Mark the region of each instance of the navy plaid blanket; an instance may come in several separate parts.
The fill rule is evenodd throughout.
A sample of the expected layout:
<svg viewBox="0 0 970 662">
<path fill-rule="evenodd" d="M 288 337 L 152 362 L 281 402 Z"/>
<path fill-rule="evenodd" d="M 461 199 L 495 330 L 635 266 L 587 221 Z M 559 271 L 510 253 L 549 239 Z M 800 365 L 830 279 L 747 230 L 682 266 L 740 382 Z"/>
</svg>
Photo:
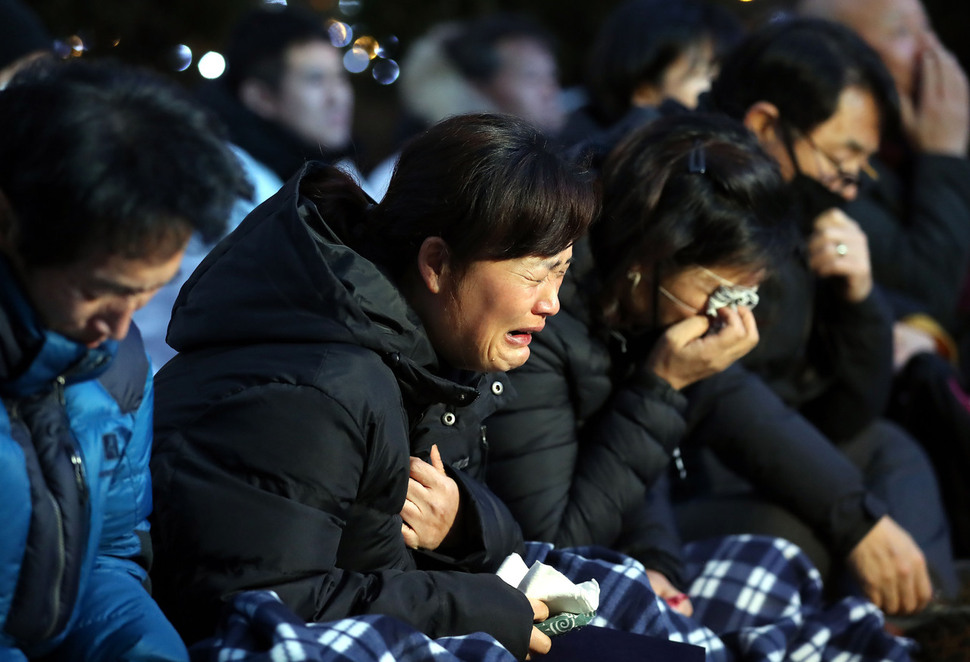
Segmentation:
<svg viewBox="0 0 970 662">
<path fill-rule="evenodd" d="M 703 646 L 709 662 L 741 660 L 862 662 L 910 660 L 911 642 L 886 634 L 881 612 L 869 602 L 850 597 L 833 604 L 823 604 L 820 574 L 796 546 L 783 540 L 756 536 L 729 536 L 686 546 L 689 576 L 694 577 L 688 592 L 694 605 L 694 617 L 689 619 L 675 612 L 651 592 L 642 564 L 609 550 L 593 547 L 558 550 L 547 544 L 528 543 L 526 563 L 538 560 L 557 568 L 575 582 L 595 578 L 601 586 L 600 608 L 592 624 Z M 510 662 L 515 659 L 491 637 L 482 633 L 433 640 L 394 618 L 372 615 L 325 623 L 304 624 L 270 592 L 256 591 L 239 594 L 230 605 L 215 637 L 196 644 L 190 651 L 193 662 L 296 660 L 336 662 L 455 660 L 491 662 Z"/>
</svg>

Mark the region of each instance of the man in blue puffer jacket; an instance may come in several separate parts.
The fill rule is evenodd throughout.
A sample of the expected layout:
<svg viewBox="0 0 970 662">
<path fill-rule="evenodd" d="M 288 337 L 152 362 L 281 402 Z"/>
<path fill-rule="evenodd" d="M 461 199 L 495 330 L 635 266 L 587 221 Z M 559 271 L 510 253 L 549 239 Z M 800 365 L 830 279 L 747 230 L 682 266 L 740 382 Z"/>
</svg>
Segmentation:
<svg viewBox="0 0 970 662">
<path fill-rule="evenodd" d="M 0 398 L 0 660 L 187 660 L 185 646 L 150 597 L 146 580 L 151 551 L 146 518 L 151 510 L 150 457 L 153 403 L 151 370 L 136 329 L 129 330 L 131 314 L 176 274 L 191 232 L 218 235 L 243 180 L 234 159 L 203 113 L 174 89 L 130 69 L 81 62 L 47 64 L 21 73 L 0 95 Z"/>
</svg>

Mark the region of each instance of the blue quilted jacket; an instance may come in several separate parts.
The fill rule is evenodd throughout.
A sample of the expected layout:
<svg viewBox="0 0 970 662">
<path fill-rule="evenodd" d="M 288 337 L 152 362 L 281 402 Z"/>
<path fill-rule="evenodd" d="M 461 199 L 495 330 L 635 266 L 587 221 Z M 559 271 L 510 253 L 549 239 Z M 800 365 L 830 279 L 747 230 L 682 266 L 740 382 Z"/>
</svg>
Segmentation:
<svg viewBox="0 0 970 662">
<path fill-rule="evenodd" d="M 152 421 L 152 375 L 136 329 L 120 344 L 110 341 L 92 350 L 41 327 L 5 263 L 0 264 L 0 456 L 0 660 L 22 660 L 48 654 L 54 659 L 123 660 L 187 660 L 185 647 L 152 600 L 144 584 L 150 548 L 146 518 L 151 509 L 149 462 Z"/>
</svg>

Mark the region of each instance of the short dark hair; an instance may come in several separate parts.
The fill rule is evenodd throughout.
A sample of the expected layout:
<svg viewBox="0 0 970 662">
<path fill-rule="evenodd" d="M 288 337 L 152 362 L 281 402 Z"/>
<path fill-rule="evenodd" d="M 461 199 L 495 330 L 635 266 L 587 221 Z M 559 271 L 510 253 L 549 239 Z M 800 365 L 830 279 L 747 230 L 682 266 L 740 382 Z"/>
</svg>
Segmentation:
<svg viewBox="0 0 970 662">
<path fill-rule="evenodd" d="M 630 108 L 633 93 L 640 84 L 659 84 L 664 73 L 672 63 L 693 45 L 706 39 L 713 40 L 716 60 L 740 39 L 742 32 L 741 22 L 723 8 L 696 0 L 629 0 L 612 11 L 601 25 L 587 59 L 586 86 L 590 94 L 591 110 L 602 123 L 611 124 L 620 119 Z"/>
<path fill-rule="evenodd" d="M 227 71 L 223 77 L 224 84 L 235 94 L 244 80 L 258 79 L 274 90 L 278 88 L 285 70 L 285 55 L 289 48 L 317 41 L 332 43 L 325 19 L 299 7 L 279 5 L 272 5 L 251 10 L 233 27 L 226 48 Z"/>
<path fill-rule="evenodd" d="M 314 184 L 306 192 L 315 201 L 324 218 L 337 223 L 337 230 L 351 247 L 386 270 L 393 280 L 400 281 L 416 263 L 419 247 L 426 238 L 436 236 L 446 240 L 451 258 L 460 270 L 475 260 L 557 255 L 584 234 L 595 214 L 598 203 L 591 174 L 559 155 L 537 129 L 510 115 L 480 114 L 451 117 L 435 125 L 408 143 L 402 152 L 382 202 L 370 205 L 365 195 L 347 176 L 332 168 L 325 185 Z"/>
<path fill-rule="evenodd" d="M 849 28 L 833 22 L 811 18 L 795 18 L 768 25 L 748 36 L 723 60 L 719 77 L 714 81 L 709 98 L 714 108 L 740 120 L 755 102 L 766 101 L 776 105 L 785 124 L 803 133 L 808 133 L 835 113 L 841 93 L 848 87 L 859 87 L 872 94 L 880 112 L 882 129 L 891 128 L 897 122 L 899 103 L 894 84 L 878 54 Z"/>
<path fill-rule="evenodd" d="M 462 25 L 458 31 L 443 43 L 443 51 L 463 77 L 479 83 L 487 83 L 498 73 L 502 65 L 497 47 L 503 42 L 515 39 L 527 39 L 535 41 L 543 45 L 551 52 L 555 51 L 554 37 L 534 19 L 526 15 L 511 13 L 499 13 L 473 19 Z"/>
<path fill-rule="evenodd" d="M 163 248 L 162 243 L 185 238 L 195 229 L 208 239 L 222 235 L 233 201 L 249 189 L 238 162 L 219 135 L 210 117 L 177 87 L 145 72 L 112 63 L 77 60 L 34 65 L 17 76 L 0 96 L 0 188 L 10 208 L 0 215 L 0 230 L 6 233 L 18 258 L 27 266 L 65 265 L 100 251 L 140 258 Z"/>
<path fill-rule="evenodd" d="M 664 117 L 633 132 L 611 153 L 604 165 L 602 180 L 602 215 L 591 231 L 591 247 L 604 284 L 624 276 L 634 262 L 645 264 L 661 276 L 675 273 L 691 265 L 772 266 L 772 257 L 781 255 L 793 239 L 793 226 L 787 216 L 789 202 L 787 189 L 776 162 L 763 151 L 755 137 L 740 123 L 720 115 L 693 113 Z"/>
</svg>

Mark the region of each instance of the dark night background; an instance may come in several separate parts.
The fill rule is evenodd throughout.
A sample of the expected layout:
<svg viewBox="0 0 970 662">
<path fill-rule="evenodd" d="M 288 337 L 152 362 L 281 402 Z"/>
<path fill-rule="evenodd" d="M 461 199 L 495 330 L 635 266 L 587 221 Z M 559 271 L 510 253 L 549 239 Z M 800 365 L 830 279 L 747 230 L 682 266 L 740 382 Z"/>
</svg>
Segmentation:
<svg viewBox="0 0 970 662">
<path fill-rule="evenodd" d="M 176 72 L 171 63 L 171 51 L 176 44 L 187 44 L 196 56 L 220 47 L 234 21 L 250 7 L 262 4 L 256 0 L 26 0 L 41 17 L 55 38 L 66 40 L 73 35 L 79 35 L 92 56 L 110 55 L 124 61 L 144 65 L 163 71 L 190 87 L 201 80 L 194 66 L 183 72 Z M 290 0 L 353 25 L 356 35 L 372 35 L 387 49 L 389 57 L 400 57 L 414 38 L 419 36 L 433 23 L 501 9 L 529 13 L 546 25 L 558 38 L 563 86 L 578 83 L 585 51 L 602 19 L 620 0 L 585 1 L 562 0 L 342 0 Z M 380 85 L 367 72 L 352 76 L 357 96 L 356 128 L 363 166 L 374 162 L 388 152 L 396 114 L 396 87 Z M 966 37 L 970 23 L 970 3 L 965 0 L 922 0 L 941 39 L 959 57 L 966 70 L 970 59 L 970 43 Z M 714 0 L 734 11 L 747 25 L 755 25 L 790 6 L 793 0 Z M 356 14 L 342 13 L 341 8 L 356 5 Z"/>
</svg>

